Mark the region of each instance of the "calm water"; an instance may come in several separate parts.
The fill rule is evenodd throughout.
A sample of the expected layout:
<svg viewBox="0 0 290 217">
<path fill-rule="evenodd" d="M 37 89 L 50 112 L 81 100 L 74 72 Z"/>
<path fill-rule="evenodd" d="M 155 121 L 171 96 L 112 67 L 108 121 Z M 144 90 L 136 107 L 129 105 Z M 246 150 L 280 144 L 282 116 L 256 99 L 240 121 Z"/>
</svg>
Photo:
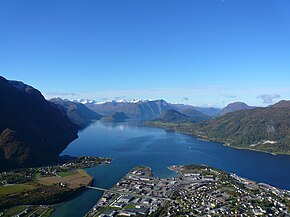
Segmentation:
<svg viewBox="0 0 290 217">
<path fill-rule="evenodd" d="M 113 158 L 112 164 L 88 169 L 88 173 L 95 177 L 94 186 L 109 188 L 117 182 L 133 167 L 137 165 L 149 165 L 153 170 L 155 176 L 162 177 L 167 177 L 177 175 L 166 168 L 174 164 L 207 164 L 239 175 L 260 182 L 264 182 L 285 189 L 290 189 L 290 156 L 282 155 L 274 155 L 250 151 L 233 149 L 233 148 L 226 147 L 219 143 L 207 142 L 199 140 L 193 137 L 173 132 L 168 132 L 162 129 L 148 128 L 136 123 L 118 123 L 116 124 L 97 122 L 79 133 L 79 138 L 69 145 L 69 147 L 62 153 L 67 155 L 80 156 L 87 155 L 109 157 Z M 56 209 L 53 216 L 83 216 L 97 201 L 101 197 L 102 192 L 92 190 L 88 190 L 83 193 L 74 199 L 65 203 Z"/>
</svg>

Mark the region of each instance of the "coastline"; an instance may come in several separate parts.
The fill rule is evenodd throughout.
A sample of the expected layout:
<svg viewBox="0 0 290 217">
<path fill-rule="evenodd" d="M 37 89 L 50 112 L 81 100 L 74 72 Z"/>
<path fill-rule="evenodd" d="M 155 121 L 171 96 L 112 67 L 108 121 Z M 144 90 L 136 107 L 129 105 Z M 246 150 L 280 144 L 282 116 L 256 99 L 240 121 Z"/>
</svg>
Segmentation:
<svg viewBox="0 0 290 217">
<path fill-rule="evenodd" d="M 195 134 L 188 133 L 180 131 L 174 131 L 180 133 L 194 137 L 199 140 L 208 142 L 212 142 L 221 143 L 223 146 L 232 148 L 241 150 L 245 150 L 259 152 L 274 155 L 274 156 L 281 155 L 285 155 L 289 156 L 290 154 L 290 153 L 286 152 L 286 153 L 275 152 L 271 152 L 263 150 L 250 148 L 237 146 L 229 145 L 225 141 L 221 141 L 212 139 L 207 139 L 201 136 L 199 136 Z M 161 129 L 163 129 L 162 127 Z"/>
</svg>

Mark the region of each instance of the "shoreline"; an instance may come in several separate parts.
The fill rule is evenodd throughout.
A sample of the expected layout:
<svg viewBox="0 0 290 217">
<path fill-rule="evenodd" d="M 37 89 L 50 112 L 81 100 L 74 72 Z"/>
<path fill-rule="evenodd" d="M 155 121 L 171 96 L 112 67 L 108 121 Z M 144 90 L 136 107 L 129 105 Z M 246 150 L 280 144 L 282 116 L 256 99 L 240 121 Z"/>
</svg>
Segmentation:
<svg viewBox="0 0 290 217">
<path fill-rule="evenodd" d="M 199 140 L 207 142 L 213 142 L 222 144 L 223 146 L 232 148 L 240 150 L 245 150 L 258 152 L 268 154 L 275 155 L 273 156 L 283 155 L 290 156 L 290 153 L 270 152 L 262 150 L 255 149 L 244 147 L 235 146 L 231 145 L 227 145 L 225 141 L 220 141 L 216 140 L 206 139 L 201 136 L 200 136 L 193 134 L 180 131 L 173 131 L 175 132 L 194 137 Z M 165 129 L 163 128 L 158 128 L 161 129 Z"/>
</svg>

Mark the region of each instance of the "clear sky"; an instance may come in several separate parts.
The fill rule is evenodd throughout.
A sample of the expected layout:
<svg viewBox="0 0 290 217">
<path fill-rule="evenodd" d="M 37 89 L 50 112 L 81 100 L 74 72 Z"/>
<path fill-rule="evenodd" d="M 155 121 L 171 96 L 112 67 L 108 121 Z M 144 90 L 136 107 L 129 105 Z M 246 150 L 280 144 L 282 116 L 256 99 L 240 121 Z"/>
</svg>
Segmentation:
<svg viewBox="0 0 290 217">
<path fill-rule="evenodd" d="M 230 102 L 237 101 L 244 101 L 252 105 L 266 105 L 282 99 L 290 99 L 290 0 L 284 0 L 24 0 L 0 0 L 0 74 L 8 79 L 21 80 L 39 89 L 46 97 L 89 98 L 100 100 L 124 98 L 129 99 L 137 98 L 150 99 L 162 98 L 171 102 L 178 102 L 197 105 L 212 105 L 221 107 Z"/>
</svg>

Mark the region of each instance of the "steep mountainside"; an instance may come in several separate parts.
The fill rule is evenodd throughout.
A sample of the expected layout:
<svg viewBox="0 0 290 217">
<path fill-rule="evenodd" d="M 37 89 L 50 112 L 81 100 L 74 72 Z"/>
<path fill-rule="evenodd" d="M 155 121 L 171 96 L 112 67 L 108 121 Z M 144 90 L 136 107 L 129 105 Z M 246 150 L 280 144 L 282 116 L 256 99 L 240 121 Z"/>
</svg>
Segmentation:
<svg viewBox="0 0 290 217">
<path fill-rule="evenodd" d="M 233 102 L 235 103 L 231 103 L 226 106 L 226 107 L 221 110 L 220 115 L 223 115 L 228 113 L 237 111 L 242 110 L 244 110 L 253 109 L 257 107 L 250 106 L 245 103 L 241 102 Z"/>
<path fill-rule="evenodd" d="M 0 169 L 6 169 L 21 166 L 31 166 L 43 164 L 55 160 L 59 153 L 66 148 L 70 142 L 77 138 L 77 133 L 78 127 L 74 124 L 59 110 L 46 101 L 39 91 L 21 82 L 9 81 L 0 76 L 0 115 L 1 119 L 0 124 Z"/>
<path fill-rule="evenodd" d="M 83 128 L 87 126 L 88 126 L 92 121 L 101 119 L 102 117 L 103 116 L 89 109 L 84 105 L 80 103 L 74 102 L 69 101 L 69 100 L 58 98 L 54 98 L 49 101 L 59 106 L 63 109 L 64 109 L 69 119 L 74 123 L 80 127 Z"/>
<path fill-rule="evenodd" d="M 281 102 L 271 107 L 263 108 L 259 108 L 248 110 L 242 110 L 226 114 L 220 117 L 214 118 L 199 124 L 192 124 L 186 123 L 177 125 L 171 122 L 166 123 L 152 122 L 147 125 L 169 129 L 195 135 L 209 140 L 222 142 L 234 147 L 275 153 L 290 154 L 290 106 L 280 107 Z"/>
</svg>

